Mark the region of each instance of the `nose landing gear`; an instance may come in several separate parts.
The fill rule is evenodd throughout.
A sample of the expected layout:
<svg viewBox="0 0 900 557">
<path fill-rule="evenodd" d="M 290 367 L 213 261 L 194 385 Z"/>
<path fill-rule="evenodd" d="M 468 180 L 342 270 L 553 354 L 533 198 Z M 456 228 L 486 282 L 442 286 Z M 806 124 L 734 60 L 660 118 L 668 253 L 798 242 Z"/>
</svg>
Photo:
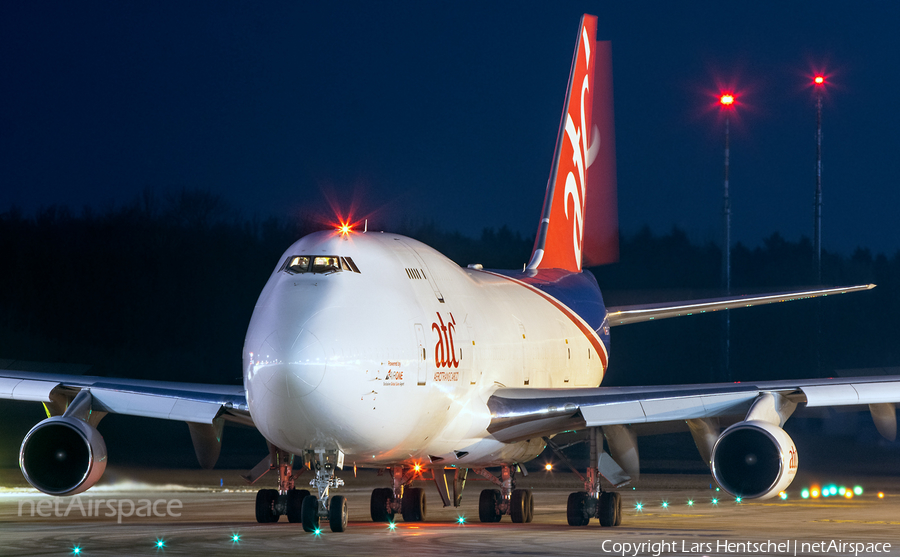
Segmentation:
<svg viewBox="0 0 900 557">
<path fill-rule="evenodd" d="M 286 515 L 290 523 L 301 523 L 305 532 L 320 532 L 319 522 L 322 517 L 327 520 L 332 531 L 341 532 L 346 529 L 348 521 L 348 507 L 346 499 L 342 496 L 330 496 L 330 490 L 344 485 L 343 481 L 334 475 L 335 468 L 342 469 L 344 454 L 339 450 L 314 449 L 304 452 L 304 460 L 307 465 L 295 470 L 294 463 L 295 456 L 270 444 L 270 455 L 259 464 L 244 478 L 252 484 L 269 471 L 277 469 L 279 474 L 278 489 L 262 489 L 258 491 L 256 499 L 256 520 L 261 523 L 277 522 L 282 515 Z M 315 490 L 315 496 L 308 489 L 295 489 L 295 479 L 308 467 L 315 471 L 315 477 L 309 483 Z"/>
<path fill-rule="evenodd" d="M 303 500 L 301 512 L 301 520 L 304 531 L 317 533 L 320 531 L 319 524 L 320 517 L 329 521 L 329 527 L 334 532 L 344 532 L 348 522 L 348 506 L 345 496 L 330 496 L 330 490 L 344 485 L 344 481 L 334 475 L 335 468 L 343 469 L 343 452 L 335 450 L 316 449 L 304 452 L 305 459 L 315 471 L 316 477 L 310 481 L 310 486 L 316 489 L 317 495 L 310 495 Z"/>
</svg>

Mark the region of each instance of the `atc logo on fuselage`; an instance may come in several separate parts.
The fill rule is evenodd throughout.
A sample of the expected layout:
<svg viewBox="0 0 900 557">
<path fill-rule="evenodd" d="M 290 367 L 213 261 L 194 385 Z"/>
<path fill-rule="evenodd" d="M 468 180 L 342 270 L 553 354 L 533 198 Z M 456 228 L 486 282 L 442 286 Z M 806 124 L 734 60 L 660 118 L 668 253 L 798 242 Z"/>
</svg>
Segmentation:
<svg viewBox="0 0 900 557">
<path fill-rule="evenodd" d="M 440 313 L 436 313 L 437 317 L 437 321 L 432 323 L 432 329 L 437 335 L 438 339 L 435 346 L 434 352 L 435 368 L 459 368 L 459 363 L 454 345 L 454 336 L 456 323 L 452 313 L 449 313 L 449 318 L 446 325 Z"/>
</svg>

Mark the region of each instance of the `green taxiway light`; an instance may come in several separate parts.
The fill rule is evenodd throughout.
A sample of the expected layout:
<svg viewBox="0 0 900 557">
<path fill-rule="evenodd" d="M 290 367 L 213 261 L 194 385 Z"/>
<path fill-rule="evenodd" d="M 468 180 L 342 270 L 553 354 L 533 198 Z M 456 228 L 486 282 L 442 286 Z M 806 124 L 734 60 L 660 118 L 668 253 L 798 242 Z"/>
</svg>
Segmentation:
<svg viewBox="0 0 900 557">
<path fill-rule="evenodd" d="M 801 492 L 801 498 L 806 499 L 808 499 L 810 495 L 809 489 L 804 488 Z"/>
<path fill-rule="evenodd" d="M 863 488 L 860 486 L 855 486 L 853 489 L 854 494 L 857 495 L 862 495 L 863 491 Z"/>
<path fill-rule="evenodd" d="M 687 502 L 687 506 L 691 507 L 694 506 L 694 501 L 692 500 L 688 500 Z"/>
<path fill-rule="evenodd" d="M 75 555 L 80 555 L 82 551 L 81 547 L 77 545 L 74 545 L 72 549 L 72 554 Z"/>
<path fill-rule="evenodd" d="M 714 498 L 711 500 L 711 504 L 714 505 L 718 505 L 718 498 Z"/>
</svg>

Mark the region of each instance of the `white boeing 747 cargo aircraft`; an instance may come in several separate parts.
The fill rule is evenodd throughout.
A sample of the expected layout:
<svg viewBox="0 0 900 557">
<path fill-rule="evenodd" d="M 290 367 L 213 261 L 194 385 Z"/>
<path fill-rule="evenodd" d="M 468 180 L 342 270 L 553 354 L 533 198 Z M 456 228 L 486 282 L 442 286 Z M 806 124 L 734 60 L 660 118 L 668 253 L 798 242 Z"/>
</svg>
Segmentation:
<svg viewBox="0 0 900 557">
<path fill-rule="evenodd" d="M 444 505 L 459 505 L 469 471 L 495 483 L 479 495 L 479 519 L 493 523 L 508 514 L 513 522 L 532 521 L 532 492 L 515 486 L 521 465 L 539 455 L 558 433 L 575 430 L 586 434 L 591 458 L 580 488 L 568 498 L 568 524 L 581 527 L 596 517 L 603 526 L 618 526 L 622 517 L 619 493 L 601 489 L 601 475 L 618 487 L 638 478 L 639 467 L 634 425 L 685 421 L 717 482 L 725 491 L 748 499 L 771 497 L 789 485 L 799 466 L 796 447 L 782 426 L 798 406 L 868 405 L 882 434 L 896 433 L 895 403 L 900 400 L 900 377 L 807 380 L 624 388 L 600 387 L 608 363 L 610 328 L 632 323 L 870 289 L 871 285 L 626 307 L 606 307 L 594 276 L 582 270 L 608 242 L 602 226 L 611 224 L 615 175 L 609 43 L 596 42 L 596 17 L 585 15 L 580 23 L 551 173 L 532 257 L 523 270 L 489 271 L 476 264 L 464 269 L 419 241 L 395 234 L 344 229 L 312 233 L 290 246 L 276 265 L 253 311 L 243 350 L 243 386 L 228 386 L 35 373 L 0 370 L 0 398 L 43 402 L 49 416 L 26 434 L 18 457 L 23 474 L 37 490 L 60 497 L 88 490 L 103 475 L 108 454 L 97 424 L 109 412 L 187 422 L 200 465 L 211 468 L 217 460 L 225 421 L 255 426 L 269 443 L 270 453 L 246 478 L 254 482 L 271 469 L 278 478 L 277 489 L 260 489 L 255 505 L 258 522 L 275 522 L 282 515 L 314 532 L 324 518 L 332 531 L 344 531 L 348 521 L 347 500 L 339 494 L 341 470 L 360 467 L 389 470 L 384 485 L 370 495 L 373 521 L 425 520 L 425 493 L 411 481 L 432 478 Z M 311 489 L 297 489 L 301 478 Z"/>
</svg>

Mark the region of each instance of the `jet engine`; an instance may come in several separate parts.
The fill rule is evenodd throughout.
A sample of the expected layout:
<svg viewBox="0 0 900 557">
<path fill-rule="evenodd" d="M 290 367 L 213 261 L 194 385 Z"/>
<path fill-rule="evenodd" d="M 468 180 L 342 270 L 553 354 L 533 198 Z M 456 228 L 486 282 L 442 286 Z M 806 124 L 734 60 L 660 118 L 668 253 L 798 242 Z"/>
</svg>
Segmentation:
<svg viewBox="0 0 900 557">
<path fill-rule="evenodd" d="M 27 481 L 35 488 L 50 495 L 61 496 L 73 495 L 83 492 L 95 484 L 103 474 L 107 461 L 107 449 L 102 436 L 96 429 L 81 419 L 69 416 L 56 416 L 43 420 L 31 429 L 22 442 L 19 458 L 19 465 Z"/>
<path fill-rule="evenodd" d="M 798 463 L 798 454 L 794 443 L 788 434 L 781 428 L 769 422 L 757 420 L 739 422 L 726 429 L 719 437 L 713 448 L 711 456 L 711 469 L 713 476 L 721 487 L 730 494 L 747 499 L 769 499 L 788 487 L 796 474 Z"/>
</svg>

